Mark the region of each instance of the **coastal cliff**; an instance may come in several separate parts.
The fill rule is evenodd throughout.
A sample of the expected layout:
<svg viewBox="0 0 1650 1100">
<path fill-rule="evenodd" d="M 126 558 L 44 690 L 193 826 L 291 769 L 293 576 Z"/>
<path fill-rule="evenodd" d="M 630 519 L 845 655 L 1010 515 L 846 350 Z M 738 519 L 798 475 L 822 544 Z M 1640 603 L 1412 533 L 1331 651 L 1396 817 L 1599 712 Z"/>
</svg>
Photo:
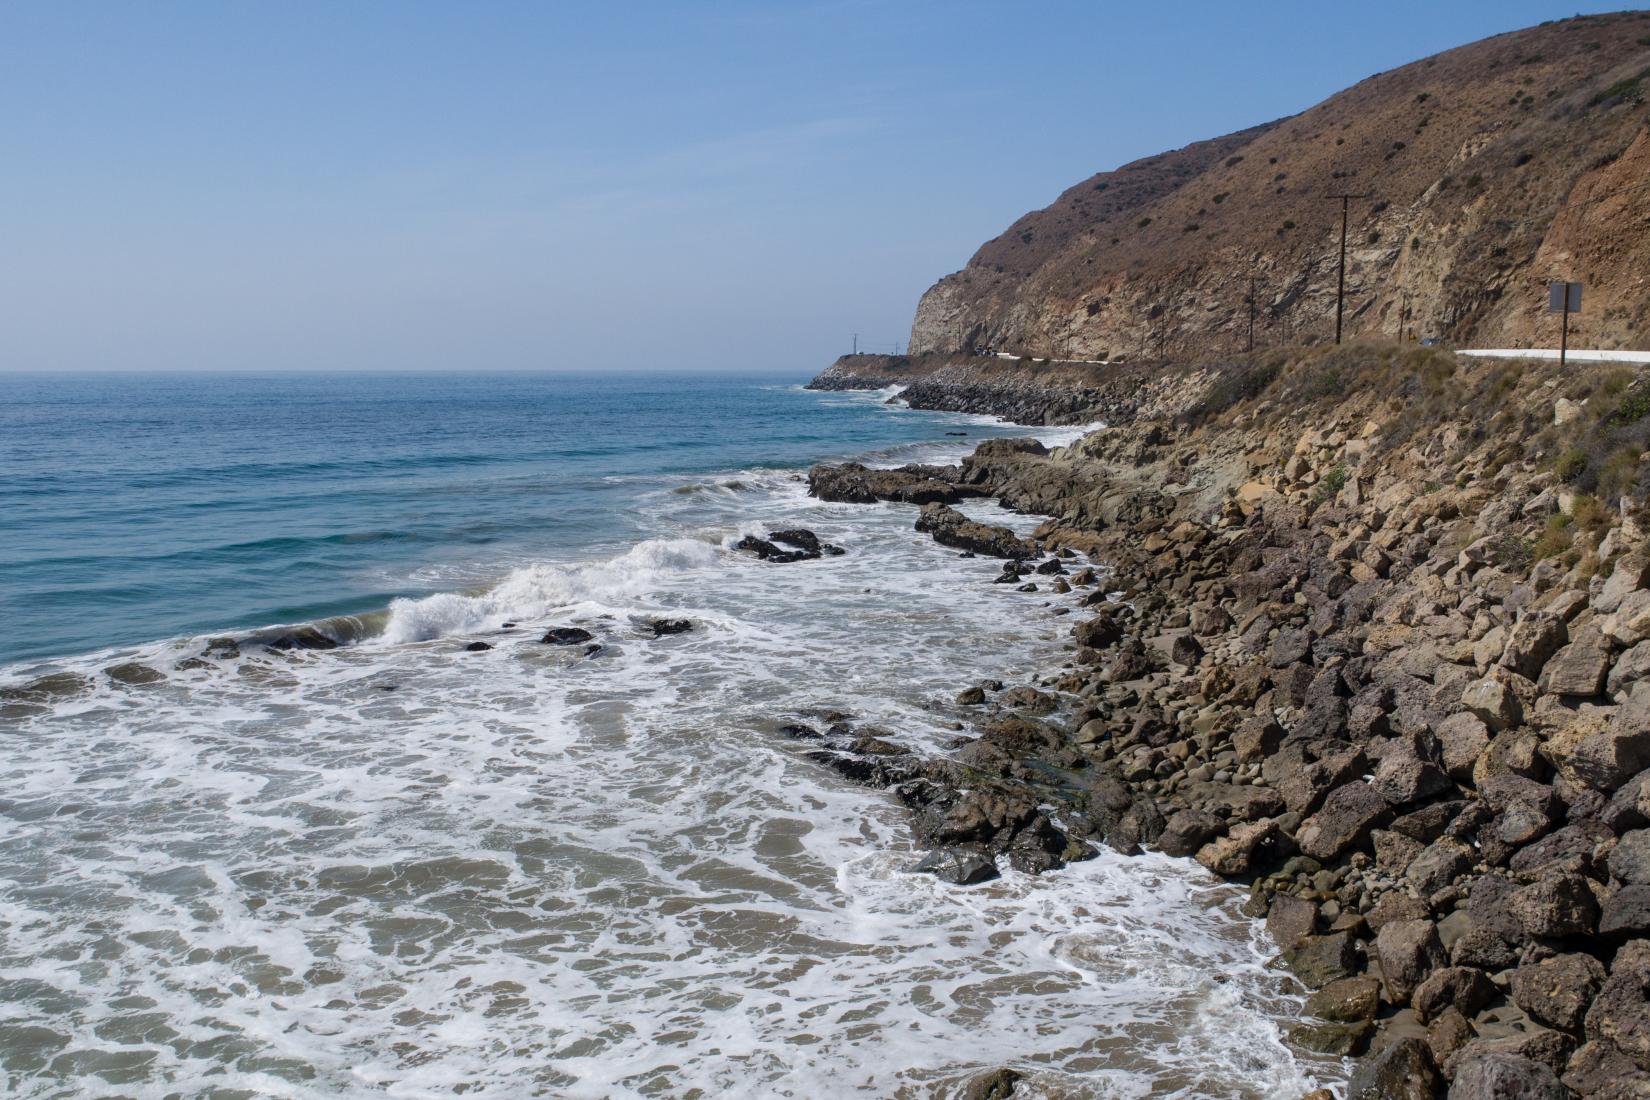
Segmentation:
<svg viewBox="0 0 1650 1100">
<path fill-rule="evenodd" d="M 1590 297 L 1575 332 L 1592 347 L 1634 346 L 1650 335 L 1650 130 L 1650 11 L 1568 19 L 1479 41 L 1369 78 L 1298 115 L 1101 172 L 1068 189 L 1046 208 L 1027 214 L 922 295 L 909 338 L 916 352 L 956 352 L 984 344 L 1018 355 L 1141 361 L 1206 357 L 1245 348 L 1253 295 L 1256 341 L 1262 345 L 1319 342 L 1333 336 L 1341 202 L 1332 196 L 1349 194 L 1346 327 L 1353 336 L 1433 338 L 1479 347 L 1557 346 L 1557 322 L 1545 314 L 1544 284 L 1553 277 L 1584 281 Z"/>
<path fill-rule="evenodd" d="M 1282 354 L 1158 380 L 1153 412 L 1052 452 L 1030 441 L 990 441 L 956 467 L 816 467 L 809 487 L 826 500 L 911 502 L 917 527 L 965 553 L 1001 558 L 999 579 L 1075 618 L 1067 660 L 1018 684 L 960 684 L 955 704 L 971 735 L 943 759 L 889 758 L 847 743 L 821 749 L 821 758 L 861 781 L 888 787 L 914 811 L 917 836 L 932 851 L 918 868 L 964 884 L 995 876 L 998 856 L 1024 872 L 1053 871 L 1100 845 L 1193 857 L 1214 873 L 1248 886 L 1250 914 L 1267 922 L 1283 965 L 1312 993 L 1290 1041 L 1311 1050 L 1361 1056 L 1349 1097 L 1650 1096 L 1650 674 L 1650 517 L 1643 508 L 1650 423 L 1650 370 L 1466 360 L 1440 350 L 1369 344 Z M 982 495 L 1048 518 L 1030 543 L 966 519 L 967 499 Z"/>
</svg>

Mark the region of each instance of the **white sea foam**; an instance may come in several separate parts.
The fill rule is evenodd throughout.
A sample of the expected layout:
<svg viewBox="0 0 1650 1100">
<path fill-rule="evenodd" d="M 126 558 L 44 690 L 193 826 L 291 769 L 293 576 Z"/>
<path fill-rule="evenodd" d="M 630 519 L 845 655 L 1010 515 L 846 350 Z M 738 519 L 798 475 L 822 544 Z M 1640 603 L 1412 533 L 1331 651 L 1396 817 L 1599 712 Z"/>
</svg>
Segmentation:
<svg viewBox="0 0 1650 1100">
<path fill-rule="evenodd" d="M 211 1088 L 286 1097 L 658 1097 L 948 1097 L 978 1069 L 1013 1064 L 1050 1098 L 1294 1096 L 1342 1075 L 1335 1062 L 1297 1059 L 1281 1042 L 1277 1021 L 1298 1006 L 1236 908 L 1242 896 L 1187 861 L 1106 854 L 1057 874 L 960 889 L 905 872 L 916 857 L 903 812 L 886 796 L 848 785 L 775 732 L 778 722 L 838 708 L 936 752 L 955 736 L 954 690 L 980 676 L 1014 680 L 1059 651 L 1066 624 L 1045 601 L 990 582 L 992 563 L 960 559 L 912 530 L 910 508 L 813 502 L 792 477 L 751 475 L 760 493 L 647 495 L 660 537 L 604 562 L 524 568 L 487 593 L 399 603 L 383 641 L 330 652 L 209 657 L 150 687 L 122 687 L 99 673 L 113 653 L 62 664 L 94 677 L 94 688 L 1 725 L 0 816 L 0 1077 L 14 1096 L 204 1094 Z M 849 550 L 843 557 L 774 566 L 723 549 L 738 531 L 803 525 Z M 604 644 L 598 655 L 539 643 L 543 627 L 577 618 Z M 632 618 L 662 612 L 693 618 L 693 633 L 653 640 Z M 198 646 L 148 646 L 119 655 L 170 670 Z M 970 514 L 1024 530 L 1037 521 L 968 501 Z M 470 634 L 484 634 L 495 650 L 465 652 Z"/>
<path fill-rule="evenodd" d="M 379 641 L 391 645 L 496 629 L 507 621 L 539 618 L 587 603 L 594 605 L 622 603 L 662 586 L 669 576 L 712 567 L 719 557 L 717 540 L 676 538 L 647 540 L 611 560 L 569 565 L 542 563 L 514 570 L 504 580 L 480 594 L 444 593 L 413 599 L 396 599 L 391 603 L 389 619 Z"/>
</svg>

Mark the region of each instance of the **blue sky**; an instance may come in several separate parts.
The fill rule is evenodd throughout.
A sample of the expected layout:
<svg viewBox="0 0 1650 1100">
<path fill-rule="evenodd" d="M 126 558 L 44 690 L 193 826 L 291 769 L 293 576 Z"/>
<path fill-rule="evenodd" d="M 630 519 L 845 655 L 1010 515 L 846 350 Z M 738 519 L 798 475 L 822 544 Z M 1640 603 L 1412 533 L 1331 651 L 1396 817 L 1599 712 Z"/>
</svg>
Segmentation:
<svg viewBox="0 0 1650 1100">
<path fill-rule="evenodd" d="M 1095 170 L 1301 110 L 1365 76 L 1495 32 L 1611 7 L 1517 1 L 1354 4 L 869 2 L 739 3 L 109 2 L 6 0 L 0 17 L 0 369 L 225 369 L 658 368 L 814 371 L 846 348 L 853 332 L 874 349 L 905 340 L 916 297 L 1014 219 Z"/>
</svg>

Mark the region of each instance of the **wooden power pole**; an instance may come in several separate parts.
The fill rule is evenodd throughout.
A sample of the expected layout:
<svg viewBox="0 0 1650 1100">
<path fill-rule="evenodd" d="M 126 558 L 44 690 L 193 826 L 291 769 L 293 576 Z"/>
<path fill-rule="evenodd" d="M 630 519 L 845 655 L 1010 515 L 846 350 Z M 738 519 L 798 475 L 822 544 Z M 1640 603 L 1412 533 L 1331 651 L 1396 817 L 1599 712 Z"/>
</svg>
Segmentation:
<svg viewBox="0 0 1650 1100">
<path fill-rule="evenodd" d="M 1349 200 L 1369 197 L 1367 193 L 1341 193 L 1328 195 L 1329 198 L 1340 200 L 1342 205 L 1336 311 L 1335 344 L 1342 343 L 1346 256 Z"/>
</svg>

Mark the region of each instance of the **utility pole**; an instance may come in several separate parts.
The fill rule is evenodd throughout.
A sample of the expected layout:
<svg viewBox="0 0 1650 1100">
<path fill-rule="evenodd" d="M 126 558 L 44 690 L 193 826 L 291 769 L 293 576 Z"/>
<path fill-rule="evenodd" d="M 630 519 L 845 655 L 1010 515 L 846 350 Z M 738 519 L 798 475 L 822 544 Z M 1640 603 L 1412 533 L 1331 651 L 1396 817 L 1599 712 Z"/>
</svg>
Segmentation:
<svg viewBox="0 0 1650 1100">
<path fill-rule="evenodd" d="M 1340 199 L 1342 207 L 1336 313 L 1335 344 L 1340 344 L 1342 340 L 1346 252 L 1349 200 L 1369 197 L 1367 193 L 1340 193 L 1327 196 L 1333 199 Z"/>
<path fill-rule="evenodd" d="M 1256 289 L 1257 277 L 1252 275 L 1249 279 L 1249 292 L 1247 301 L 1248 307 L 1248 326 L 1247 351 L 1252 353 L 1254 349 L 1254 331 L 1256 311 Z"/>
</svg>

